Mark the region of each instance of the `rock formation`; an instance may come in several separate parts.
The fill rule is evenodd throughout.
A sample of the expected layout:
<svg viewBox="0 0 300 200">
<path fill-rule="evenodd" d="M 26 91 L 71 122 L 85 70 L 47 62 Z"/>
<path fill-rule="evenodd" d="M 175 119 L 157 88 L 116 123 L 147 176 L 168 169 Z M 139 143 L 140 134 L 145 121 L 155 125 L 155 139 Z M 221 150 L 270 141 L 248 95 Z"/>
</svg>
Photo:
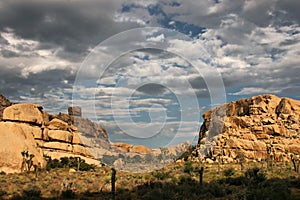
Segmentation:
<svg viewBox="0 0 300 200">
<path fill-rule="evenodd" d="M 157 149 L 151 149 L 141 145 L 134 145 L 122 143 L 110 143 L 106 130 L 98 124 L 88 119 L 82 118 L 81 108 L 77 107 L 69 107 L 68 114 L 60 113 L 57 115 L 52 115 L 44 112 L 42 106 L 34 104 L 16 104 L 12 105 L 4 96 L 1 103 L 3 106 L 3 118 L 0 122 L 0 157 L 0 170 L 9 173 L 20 172 L 23 161 L 24 161 L 21 152 L 27 152 L 34 155 L 33 164 L 37 166 L 43 167 L 47 164 L 44 159 L 44 155 L 50 156 L 53 159 L 58 159 L 62 157 L 79 157 L 85 160 L 86 163 L 100 165 L 99 161 L 114 167 L 119 170 L 136 171 L 151 171 L 155 169 L 159 169 L 167 164 L 171 163 L 183 153 L 191 145 L 187 144 L 180 144 L 175 146 Z"/>
<path fill-rule="evenodd" d="M 81 142 L 80 134 L 77 127 L 60 119 L 54 117 L 43 111 L 41 106 L 33 104 L 15 104 L 5 108 L 3 112 L 3 119 L 0 123 L 0 170 L 8 173 L 13 172 L 20 172 L 22 163 L 23 162 L 21 152 L 26 151 L 34 155 L 33 163 L 38 166 L 44 167 L 46 163 L 43 156 L 45 154 L 54 158 L 77 156 L 85 159 L 87 163 L 98 164 L 100 163 L 92 158 L 93 157 L 86 148 L 82 141 Z"/>
<path fill-rule="evenodd" d="M 123 143 L 117 142 L 119 143 L 114 143 L 114 146 L 118 147 L 126 152 L 136 153 L 140 154 L 144 154 L 151 153 L 152 151 L 152 150 L 144 146 L 140 145 L 132 145 L 124 143 Z"/>
<path fill-rule="evenodd" d="M 197 150 L 199 154 L 204 154 L 210 157 L 214 160 L 219 159 L 225 160 L 230 158 L 230 160 L 237 159 L 239 155 L 243 155 L 247 159 L 253 159 L 260 160 L 265 159 L 269 156 L 277 160 L 288 160 L 290 153 L 300 154 L 300 101 L 287 98 L 280 98 L 274 95 L 262 95 L 247 99 L 243 99 L 220 106 L 208 111 L 203 114 L 204 121 L 199 133 L 199 138 Z"/>
</svg>

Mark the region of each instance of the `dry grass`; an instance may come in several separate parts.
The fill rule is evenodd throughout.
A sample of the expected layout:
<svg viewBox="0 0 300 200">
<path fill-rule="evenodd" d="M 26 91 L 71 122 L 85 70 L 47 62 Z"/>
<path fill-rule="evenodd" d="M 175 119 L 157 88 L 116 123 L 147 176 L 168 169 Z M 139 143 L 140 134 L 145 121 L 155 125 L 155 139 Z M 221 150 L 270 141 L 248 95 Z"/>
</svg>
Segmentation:
<svg viewBox="0 0 300 200">
<path fill-rule="evenodd" d="M 294 199 L 300 198 L 300 180 L 299 174 L 293 171 L 292 167 L 288 164 L 279 163 L 271 169 L 267 169 L 266 166 L 259 163 L 252 163 L 246 164 L 245 168 L 242 172 L 238 164 L 204 165 L 204 169 L 203 186 L 199 185 L 199 175 L 196 169 L 201 166 L 197 163 L 191 163 L 187 168 L 187 164 L 175 163 L 159 171 L 155 171 L 150 173 L 131 173 L 118 171 L 116 185 L 117 190 L 116 199 L 202 199 L 241 199 L 253 195 L 264 197 L 268 192 L 252 186 L 246 182 L 239 183 L 240 179 L 243 180 L 245 173 L 248 168 L 258 167 L 262 173 L 266 174 L 267 180 L 259 184 L 267 184 L 268 190 L 273 190 L 273 184 L 276 192 L 276 187 L 286 188 L 286 196 L 291 192 L 290 197 Z M 14 174 L 0 174 L 0 199 L 63 199 L 68 197 L 75 199 L 110 199 L 110 179 L 111 173 L 109 167 L 101 167 L 92 172 L 69 172 L 69 169 L 58 169 L 40 172 L 37 177 L 34 173 Z M 62 183 L 67 180 L 72 184 L 71 188 L 72 194 L 66 193 L 62 193 Z M 234 169 L 234 173 L 229 177 L 224 175 L 223 171 L 230 168 Z M 287 185 L 287 188 L 280 185 Z"/>
</svg>

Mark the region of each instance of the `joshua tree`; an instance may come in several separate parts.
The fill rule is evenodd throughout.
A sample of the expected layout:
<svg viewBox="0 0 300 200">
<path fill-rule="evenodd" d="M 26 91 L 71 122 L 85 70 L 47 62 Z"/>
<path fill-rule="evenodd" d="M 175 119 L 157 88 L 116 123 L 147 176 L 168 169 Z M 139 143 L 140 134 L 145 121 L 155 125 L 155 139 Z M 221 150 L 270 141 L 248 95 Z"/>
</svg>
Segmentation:
<svg viewBox="0 0 300 200">
<path fill-rule="evenodd" d="M 272 170 L 273 165 L 273 161 L 275 154 L 272 142 L 271 142 L 266 144 L 267 150 L 267 165 L 268 169 L 270 166 Z"/>
<path fill-rule="evenodd" d="M 300 160 L 299 155 L 296 155 L 292 153 L 290 155 L 292 163 L 293 163 L 294 169 L 295 172 L 299 172 L 299 168 Z"/>
<path fill-rule="evenodd" d="M 31 169 L 33 165 L 33 163 L 32 159 L 34 158 L 34 154 L 29 154 L 29 152 L 27 151 L 22 151 L 21 154 L 23 158 L 22 163 L 21 170 L 22 172 L 25 171 L 29 172 Z"/>
<path fill-rule="evenodd" d="M 236 157 L 237 160 L 241 167 L 241 171 L 244 170 L 245 155 L 240 151 L 239 151 Z"/>
<path fill-rule="evenodd" d="M 199 181 L 201 187 L 203 184 L 203 180 L 204 168 L 205 167 L 201 166 L 198 172 L 199 174 Z"/>
<path fill-rule="evenodd" d="M 111 179 L 111 191 L 113 199 L 115 199 L 115 189 L 116 175 L 116 170 L 113 168 L 111 168 L 112 172 Z"/>
</svg>

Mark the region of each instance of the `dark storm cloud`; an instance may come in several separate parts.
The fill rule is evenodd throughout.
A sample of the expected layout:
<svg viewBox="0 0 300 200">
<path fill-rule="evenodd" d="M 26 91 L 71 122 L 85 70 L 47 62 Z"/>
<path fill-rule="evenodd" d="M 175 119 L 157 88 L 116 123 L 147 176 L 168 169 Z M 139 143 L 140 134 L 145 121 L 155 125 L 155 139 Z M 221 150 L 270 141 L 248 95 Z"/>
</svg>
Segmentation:
<svg viewBox="0 0 300 200">
<path fill-rule="evenodd" d="M 44 71 L 38 74 L 31 74 L 25 78 L 20 75 L 19 69 L 15 68 L 10 69 L 0 66 L 1 70 L 0 77 L 0 92 L 6 96 L 10 99 L 17 102 L 20 101 L 20 96 L 24 96 L 22 95 L 38 98 L 44 98 L 44 93 L 49 93 L 54 90 L 62 90 L 68 88 L 73 88 L 71 83 L 75 80 L 75 76 L 67 70 L 54 70 Z"/>
<path fill-rule="evenodd" d="M 299 13 L 300 5 L 300 1 L 296 0 L 282 0 L 277 2 L 278 9 L 280 9 L 286 11 L 290 17 L 294 20 L 299 24 L 300 24 L 300 11 Z"/>
<path fill-rule="evenodd" d="M 137 91 L 141 92 L 145 94 L 154 95 L 158 95 L 162 94 L 167 90 L 164 86 L 159 84 L 152 83 L 150 84 L 146 84 L 138 88 Z"/>
<path fill-rule="evenodd" d="M 1 31 L 7 28 L 11 28 L 17 36 L 26 39 L 32 39 L 41 42 L 42 49 L 48 44 L 49 48 L 54 45 L 62 47 L 64 51 L 77 54 L 82 54 L 89 48 L 94 46 L 101 41 L 121 31 L 137 26 L 135 23 L 118 23 L 114 21 L 114 15 L 120 5 L 120 1 L 98 1 L 94 0 L 82 1 L 37 1 L 33 0 L 19 1 L 14 0 L 12 1 L 3 1 L 0 6 L 0 27 Z M 62 54 L 61 56 L 66 56 L 66 54 Z"/>
</svg>

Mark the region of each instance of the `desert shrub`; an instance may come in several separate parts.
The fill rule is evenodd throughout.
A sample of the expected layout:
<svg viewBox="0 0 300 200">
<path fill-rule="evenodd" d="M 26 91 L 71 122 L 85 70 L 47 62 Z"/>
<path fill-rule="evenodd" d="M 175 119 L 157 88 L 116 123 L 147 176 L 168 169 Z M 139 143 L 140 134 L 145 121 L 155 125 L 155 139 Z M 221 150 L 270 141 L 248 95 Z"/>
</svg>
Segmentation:
<svg viewBox="0 0 300 200">
<path fill-rule="evenodd" d="M 191 174 L 192 173 L 194 169 L 192 163 L 193 162 L 186 162 L 184 166 L 184 171 L 183 169 L 184 173 L 188 173 Z"/>
<path fill-rule="evenodd" d="M 86 163 L 85 160 L 77 157 L 63 157 L 59 159 L 61 160 L 55 159 L 48 159 L 47 163 L 46 168 L 48 171 L 52 169 L 59 168 L 73 168 L 77 169 L 77 168 L 81 171 L 91 171 L 95 169 L 95 165 L 91 165 Z"/>
<path fill-rule="evenodd" d="M 152 176 L 153 176 L 159 180 L 163 180 L 171 177 L 170 174 L 170 172 L 157 171 L 153 171 L 155 172 L 152 172 Z"/>
<path fill-rule="evenodd" d="M 265 199 L 280 200 L 284 199 L 287 200 L 291 199 L 291 192 L 289 188 L 284 184 L 275 184 L 267 187 L 249 188 L 249 189 L 246 194 L 246 199 L 248 200 Z"/>
<path fill-rule="evenodd" d="M 1 197 L 7 194 L 8 193 L 4 190 L 0 189 L 0 197 Z"/>
<path fill-rule="evenodd" d="M 226 193 L 225 189 L 218 184 L 216 183 L 211 183 L 211 185 L 209 187 L 207 192 L 208 192 L 213 195 L 213 196 L 218 198 L 223 197 L 227 196 L 226 195 Z"/>
<path fill-rule="evenodd" d="M 67 190 L 62 191 L 61 196 L 61 197 L 66 198 L 74 198 L 75 196 L 75 194 L 73 190 L 69 189 Z"/>
<path fill-rule="evenodd" d="M 185 184 L 189 184 L 193 182 L 194 182 L 190 176 L 183 175 L 179 177 L 179 183 L 178 184 L 180 185 Z"/>
<path fill-rule="evenodd" d="M 235 171 L 234 168 L 230 167 L 230 168 L 224 170 L 223 173 L 225 177 L 232 177 L 230 176 L 234 175 Z"/>
<path fill-rule="evenodd" d="M 25 199 L 40 199 L 41 191 L 41 190 L 38 186 L 34 185 L 30 185 L 22 191 L 22 195 L 24 198 Z"/>
<path fill-rule="evenodd" d="M 62 168 L 63 167 L 59 160 L 57 159 L 52 159 L 54 160 L 50 159 L 47 161 L 46 170 L 49 171 L 52 169 L 58 168 Z"/>
<path fill-rule="evenodd" d="M 171 182 L 174 184 L 176 184 L 178 181 L 178 179 L 174 176 L 171 178 Z"/>
<path fill-rule="evenodd" d="M 256 168 L 248 169 L 245 173 L 245 177 L 248 179 L 249 183 L 250 184 L 258 186 L 257 185 L 257 184 L 262 182 L 266 180 L 266 175 L 263 171 L 262 173 L 258 167 L 254 167 Z"/>
<path fill-rule="evenodd" d="M 226 178 L 225 182 L 230 185 L 239 186 L 246 185 L 244 184 L 248 183 L 248 179 L 244 176 L 238 176 L 240 177 L 236 177 L 234 178 L 230 177 Z"/>
</svg>

